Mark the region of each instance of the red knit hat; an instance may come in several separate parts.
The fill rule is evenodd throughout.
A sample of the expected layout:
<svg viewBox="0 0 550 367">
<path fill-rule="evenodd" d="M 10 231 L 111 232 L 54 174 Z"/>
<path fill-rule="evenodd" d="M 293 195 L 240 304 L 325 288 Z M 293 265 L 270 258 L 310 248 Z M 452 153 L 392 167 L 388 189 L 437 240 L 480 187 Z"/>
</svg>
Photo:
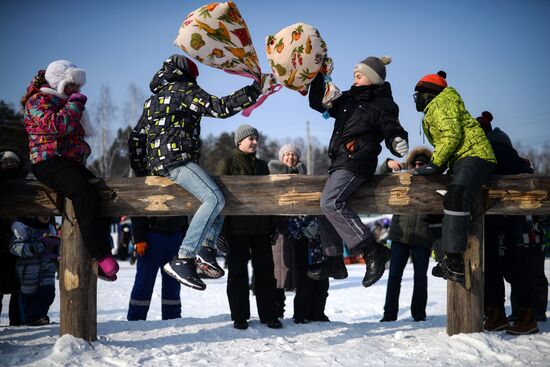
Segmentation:
<svg viewBox="0 0 550 367">
<path fill-rule="evenodd" d="M 486 135 L 487 134 L 492 131 L 492 127 L 491 123 L 493 119 L 493 115 L 488 111 L 483 111 L 481 115 L 482 116 L 477 117 L 477 120 L 484 131 Z"/>
<path fill-rule="evenodd" d="M 438 94 L 442 91 L 447 87 L 446 77 L 446 73 L 444 71 L 440 71 L 436 74 L 430 74 L 426 75 L 417 83 L 415 87 L 415 91 L 433 93 Z"/>
<path fill-rule="evenodd" d="M 186 58 L 187 64 L 187 71 L 189 72 L 190 76 L 194 78 L 196 80 L 199 75 L 199 71 L 197 66 L 190 58 Z"/>
</svg>

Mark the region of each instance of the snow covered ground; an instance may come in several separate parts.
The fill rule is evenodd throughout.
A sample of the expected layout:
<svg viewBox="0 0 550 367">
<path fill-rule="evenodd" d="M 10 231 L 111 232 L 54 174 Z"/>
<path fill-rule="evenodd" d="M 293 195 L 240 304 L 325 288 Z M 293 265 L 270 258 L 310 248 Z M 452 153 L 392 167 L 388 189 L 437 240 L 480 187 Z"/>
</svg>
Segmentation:
<svg viewBox="0 0 550 367">
<path fill-rule="evenodd" d="M 181 293 L 183 306 L 183 319 L 160 321 L 160 277 L 157 281 L 148 321 L 126 322 L 126 313 L 136 267 L 123 262 L 117 283 L 98 282 L 98 340 L 91 344 L 67 335 L 59 338 L 59 291 L 49 314 L 54 324 L 41 327 L 6 327 L 9 295 L 4 297 L 0 325 L 0 366 L 209 366 L 377 366 L 550 366 L 550 322 L 539 323 L 540 334 L 527 336 L 513 337 L 502 332 L 494 333 L 460 334 L 450 337 L 445 333 L 446 313 L 446 282 L 429 276 L 428 321 L 419 323 L 413 322 L 409 309 L 412 287 L 412 265 L 407 266 L 403 281 L 398 322 L 382 323 L 378 322 L 382 315 L 386 286 L 387 274 L 376 284 L 367 290 L 360 285 L 365 265 L 348 265 L 349 276 L 346 280 L 332 281 L 326 311 L 332 322 L 296 325 L 291 321 L 293 293 L 287 293 L 287 309 L 281 330 L 272 330 L 260 324 L 252 296 L 252 319 L 248 330 L 243 331 L 232 329 L 225 292 L 226 278 L 208 281 L 208 288 L 203 292 L 183 288 Z M 546 270 L 550 275 L 550 261 L 546 262 Z"/>
</svg>

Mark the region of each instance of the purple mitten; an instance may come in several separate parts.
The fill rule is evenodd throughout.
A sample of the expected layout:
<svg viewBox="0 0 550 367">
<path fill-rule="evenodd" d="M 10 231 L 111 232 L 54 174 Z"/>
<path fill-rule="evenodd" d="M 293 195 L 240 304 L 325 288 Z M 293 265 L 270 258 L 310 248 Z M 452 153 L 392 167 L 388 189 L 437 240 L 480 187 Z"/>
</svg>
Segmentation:
<svg viewBox="0 0 550 367">
<path fill-rule="evenodd" d="M 79 92 L 78 92 L 71 94 L 69 98 L 68 99 L 69 102 L 79 102 L 83 104 L 86 104 L 87 100 L 87 97 L 83 94 Z"/>
</svg>

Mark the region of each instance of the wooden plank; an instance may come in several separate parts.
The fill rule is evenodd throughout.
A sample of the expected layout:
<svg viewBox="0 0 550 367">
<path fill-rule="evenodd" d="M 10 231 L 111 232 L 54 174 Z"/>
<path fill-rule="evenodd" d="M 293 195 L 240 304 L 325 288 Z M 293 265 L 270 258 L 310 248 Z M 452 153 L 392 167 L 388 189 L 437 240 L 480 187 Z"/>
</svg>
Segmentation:
<svg viewBox="0 0 550 367">
<path fill-rule="evenodd" d="M 86 249 L 77 223 L 71 201 L 66 199 L 65 212 L 68 219 L 64 218 L 62 226 L 61 256 L 59 273 L 60 303 L 60 336 L 67 334 L 90 341 L 97 340 L 97 262 L 93 261 Z"/>
<path fill-rule="evenodd" d="M 227 199 L 222 215 L 274 215 L 321 214 L 319 200 L 327 176 L 283 175 L 266 176 L 230 176 L 214 177 Z M 101 192 L 102 212 L 104 216 L 139 215 L 189 215 L 195 212 L 200 203 L 191 195 L 168 179 L 152 176 L 143 178 L 124 178 L 101 180 L 96 182 Z M 352 206 L 361 214 L 379 214 L 442 213 L 443 196 L 437 192 L 444 192 L 450 178 L 445 176 L 417 177 L 405 172 L 387 176 L 376 176 L 355 193 L 351 201 Z M 550 177 L 527 175 L 493 176 L 489 184 L 490 189 L 487 204 L 487 214 L 538 215 L 550 215 Z M 47 215 L 59 215 L 55 206 L 56 194 L 36 181 L 29 180 L 0 181 L 0 216 Z"/>
</svg>

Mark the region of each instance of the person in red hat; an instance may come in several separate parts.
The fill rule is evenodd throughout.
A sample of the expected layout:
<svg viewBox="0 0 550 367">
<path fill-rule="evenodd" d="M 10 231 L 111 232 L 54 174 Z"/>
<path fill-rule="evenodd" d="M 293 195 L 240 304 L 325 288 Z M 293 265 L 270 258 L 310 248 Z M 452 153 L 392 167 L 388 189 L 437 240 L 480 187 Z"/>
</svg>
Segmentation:
<svg viewBox="0 0 550 367">
<path fill-rule="evenodd" d="M 489 177 L 495 166 L 496 159 L 491 146 L 477 120 L 471 116 L 458 92 L 447 84 L 445 72 L 440 71 L 436 74 L 429 74 L 421 78 L 415 87 L 414 99 L 417 111 L 422 112 L 424 116 L 422 123 L 423 130 L 430 143 L 434 146 L 434 151 L 428 165 L 413 170 L 413 175 L 427 175 L 440 174 L 448 169 L 452 176 L 444 201 L 444 215 L 442 233 L 442 244 L 445 257 L 432 271 L 432 275 L 458 282 L 464 282 L 464 265 L 463 254 L 467 246 L 472 200 Z"/>
<path fill-rule="evenodd" d="M 167 177 L 200 200 L 201 204 L 190 222 L 177 256 L 164 265 L 163 270 L 186 286 L 199 290 L 204 290 L 206 286 L 197 273 L 196 267 L 200 266 L 212 278 L 218 278 L 224 275 L 224 270 L 218 265 L 216 258 L 215 240 L 218 236 L 223 222 L 219 214 L 226 203 L 221 191 L 213 180 L 198 164 L 200 156 L 200 124 L 202 116 L 221 118 L 227 118 L 254 104 L 261 93 L 261 85 L 257 82 L 238 90 L 229 96 L 219 97 L 211 96 L 197 84 L 198 68 L 194 62 L 182 55 L 175 54 L 166 59 L 161 68 L 154 76 L 150 84 L 152 95 L 145 103 L 143 112 L 129 139 L 130 164 L 138 177 L 150 174 Z M 205 241 L 208 233 L 212 234 L 213 241 Z"/>
</svg>

